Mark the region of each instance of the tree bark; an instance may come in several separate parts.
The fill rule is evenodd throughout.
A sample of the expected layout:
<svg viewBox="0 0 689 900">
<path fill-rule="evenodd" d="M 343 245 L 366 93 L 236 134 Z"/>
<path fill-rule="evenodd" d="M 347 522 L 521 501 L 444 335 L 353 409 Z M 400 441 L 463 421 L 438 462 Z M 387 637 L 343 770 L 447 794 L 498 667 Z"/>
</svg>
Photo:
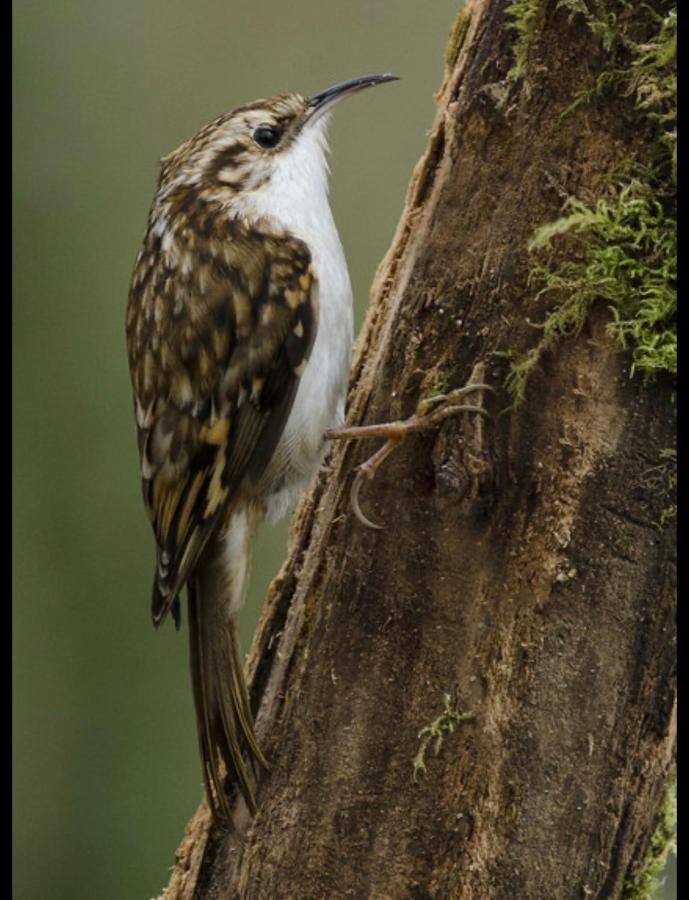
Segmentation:
<svg viewBox="0 0 689 900">
<path fill-rule="evenodd" d="M 446 421 L 437 431 L 409 437 L 362 490 L 362 505 L 385 529 L 367 530 L 354 518 L 348 498 L 354 470 L 379 444 L 365 441 L 334 447 L 327 469 L 294 514 L 288 558 L 270 589 L 248 664 L 258 735 L 273 768 L 260 785 L 259 809 L 242 840 L 210 827 L 204 804 L 189 823 L 165 898 L 616 898 L 646 852 L 672 772 L 675 748 L 674 543 L 671 526 L 659 527 L 667 500 L 651 473 L 674 440 L 673 386 L 664 380 L 644 387 L 629 379 L 629 361 L 605 331 L 610 313 L 596 306 L 580 334 L 542 357 L 529 380 L 524 404 L 487 422 L 473 415 Z M 481 401 L 498 412 L 508 407 L 500 349 L 528 349 L 548 304 L 528 283 L 528 243 L 536 227 L 559 216 L 564 195 L 595 194 L 609 171 L 642 153 L 649 134 L 634 126 L 626 98 L 615 95 L 559 119 L 603 57 L 587 24 L 551 0 L 540 5 L 540 53 L 530 75 L 530 90 L 508 78 L 514 41 L 501 0 L 473 0 L 455 22 L 429 146 L 415 170 L 394 242 L 377 273 L 352 372 L 348 422 L 362 424 L 404 418 L 439 385 L 458 387 L 482 373 L 499 391 Z M 472 714 L 451 733 L 444 694 L 450 709 Z M 437 746 L 419 731 L 434 721 L 442 740 Z M 425 771 L 412 766 L 423 743 Z"/>
</svg>

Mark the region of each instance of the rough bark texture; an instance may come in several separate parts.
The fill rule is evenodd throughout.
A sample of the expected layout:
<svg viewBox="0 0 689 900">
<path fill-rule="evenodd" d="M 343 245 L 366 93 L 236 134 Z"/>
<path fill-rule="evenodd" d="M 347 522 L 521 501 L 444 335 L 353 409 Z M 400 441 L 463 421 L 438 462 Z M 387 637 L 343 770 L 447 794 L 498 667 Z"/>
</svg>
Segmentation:
<svg viewBox="0 0 689 900">
<path fill-rule="evenodd" d="M 524 405 L 488 424 L 450 419 L 439 431 L 409 438 L 362 491 L 362 505 L 388 528 L 377 532 L 363 528 L 350 511 L 348 495 L 354 467 L 376 448 L 376 442 L 335 448 L 328 470 L 299 507 L 292 527 L 290 556 L 272 585 L 249 662 L 259 737 L 273 768 L 260 787 L 260 808 L 242 843 L 224 833 L 210 833 L 203 805 L 189 824 L 165 898 L 604 898 L 620 896 L 623 883 L 647 849 L 672 768 L 675 744 L 674 543 L 671 529 L 658 527 L 666 501 L 653 474 L 661 451 L 674 443 L 674 411 L 670 384 L 641 387 L 628 380 L 628 361 L 605 334 L 606 310 L 598 309 L 580 335 L 543 359 L 530 380 Z M 457 18 L 429 146 L 413 175 L 403 219 L 377 276 L 353 371 L 348 421 L 359 424 L 402 418 L 441 381 L 460 387 L 479 363 L 498 389 L 505 375 L 492 351 L 530 346 L 545 309 L 527 286 L 529 239 L 537 225 L 557 217 L 564 195 L 594 190 L 620 160 L 632 158 L 645 139 L 615 99 L 558 121 L 599 51 L 586 25 L 546 2 L 541 24 L 547 64 L 534 67 L 531 95 L 506 78 L 514 36 L 504 25 L 504 2 L 476 0 Z M 445 737 L 437 757 L 428 746 L 425 772 L 412 779 L 419 730 L 442 714 L 444 694 L 475 717 Z M 510 401 L 501 393 L 483 401 L 499 410 Z"/>
</svg>

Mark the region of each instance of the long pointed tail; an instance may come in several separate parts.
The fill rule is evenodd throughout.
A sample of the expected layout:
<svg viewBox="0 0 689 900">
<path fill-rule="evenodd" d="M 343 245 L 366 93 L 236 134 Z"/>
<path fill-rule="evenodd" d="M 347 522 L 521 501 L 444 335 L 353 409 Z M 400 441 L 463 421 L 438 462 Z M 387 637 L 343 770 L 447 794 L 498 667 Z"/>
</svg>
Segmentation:
<svg viewBox="0 0 689 900">
<path fill-rule="evenodd" d="M 236 784 L 251 811 L 255 811 L 254 782 L 257 765 L 267 768 L 267 763 L 257 744 L 239 650 L 235 616 L 228 616 L 227 593 L 219 590 L 217 579 L 207 572 L 188 584 L 189 607 L 190 661 L 199 743 L 208 802 L 215 820 L 231 821 L 230 803 L 223 781 L 226 773 L 229 782 Z M 250 764 L 245 764 L 245 754 Z"/>
</svg>

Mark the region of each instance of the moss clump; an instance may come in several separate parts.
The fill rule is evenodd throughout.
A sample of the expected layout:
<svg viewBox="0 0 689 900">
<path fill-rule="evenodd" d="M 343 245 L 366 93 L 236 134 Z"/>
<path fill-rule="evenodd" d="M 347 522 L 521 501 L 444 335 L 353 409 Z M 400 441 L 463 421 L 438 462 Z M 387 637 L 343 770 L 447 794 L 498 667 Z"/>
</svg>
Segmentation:
<svg viewBox="0 0 689 900">
<path fill-rule="evenodd" d="M 514 63 L 507 76 L 512 80 L 524 79 L 525 89 L 530 94 L 530 87 L 527 76 L 530 55 L 539 35 L 539 24 L 544 4 L 543 0 L 514 0 L 505 8 L 506 27 L 517 34 L 513 49 Z M 601 43 L 605 50 L 609 51 L 621 36 L 620 21 L 634 6 L 629 0 L 617 0 L 616 4 L 608 0 L 559 0 L 556 8 L 567 10 L 570 15 L 570 21 L 576 16 L 583 17 L 592 32 Z"/>
<path fill-rule="evenodd" d="M 626 58 L 618 65 L 611 65 L 598 75 L 591 87 L 578 93 L 573 102 L 560 116 L 568 115 L 583 104 L 594 102 L 607 95 L 614 93 L 633 98 L 636 109 L 657 123 L 660 150 L 670 154 L 673 178 L 676 182 L 676 58 L 677 28 L 676 5 L 672 4 L 661 14 L 650 12 L 652 28 L 651 34 L 640 40 L 634 40 L 623 31 L 612 27 L 615 20 L 595 18 L 588 20 L 592 30 L 601 40 L 605 49 L 615 50 L 615 55 Z M 562 0 L 569 6 L 581 7 L 580 0 Z"/>
<path fill-rule="evenodd" d="M 516 403 L 523 400 L 527 378 L 545 351 L 551 351 L 562 338 L 579 333 L 594 303 L 603 301 L 613 314 L 607 329 L 623 348 L 631 351 L 631 376 L 639 375 L 647 381 L 662 371 L 676 374 L 676 243 L 675 222 L 664 211 L 648 184 L 637 179 L 626 184 L 615 186 L 591 208 L 571 197 L 561 218 L 538 228 L 529 246 L 530 253 L 550 249 L 558 236 L 569 234 L 573 239 L 569 259 L 555 266 L 550 259 L 534 266 L 530 273 L 530 285 L 539 287 L 537 297 L 547 297 L 555 301 L 552 310 L 544 321 L 540 341 L 525 354 L 512 360 L 506 385 Z"/>
<path fill-rule="evenodd" d="M 632 63 L 628 70 L 624 84 L 627 95 L 634 96 L 636 108 L 645 114 L 647 118 L 657 123 L 657 146 L 652 163 L 662 169 L 666 156 L 670 159 L 672 183 L 676 184 L 676 39 L 677 23 L 676 6 L 672 6 L 665 15 L 655 17 L 656 31 L 648 40 L 632 45 Z"/>
<path fill-rule="evenodd" d="M 610 0 L 584 0 L 559 0 L 558 7 L 569 11 L 571 18 L 578 15 L 583 17 L 592 33 L 601 43 L 605 51 L 609 51 L 621 36 L 620 21 L 620 15 L 624 16 L 632 7 L 632 3 L 627 0 L 619 0 L 615 3 L 611 3 Z"/>
<path fill-rule="evenodd" d="M 420 743 L 419 749 L 413 761 L 413 780 L 417 781 L 419 773 L 426 771 L 425 754 L 430 742 L 434 742 L 433 750 L 436 757 L 439 753 L 445 736 L 453 733 L 463 721 L 471 721 L 474 717 L 472 713 L 463 713 L 452 707 L 450 694 L 444 694 L 444 711 L 440 716 L 419 731 L 418 736 Z"/>
<path fill-rule="evenodd" d="M 523 79 L 526 93 L 530 95 L 530 84 L 527 78 L 530 53 L 538 38 L 539 30 L 539 23 L 543 10 L 543 0 L 514 0 L 505 8 L 506 27 L 517 34 L 513 49 L 514 63 L 508 74 L 508 78 L 515 80 Z M 568 10 L 572 19 L 576 15 L 583 16 L 595 36 L 600 39 L 605 50 L 609 50 L 613 45 L 619 33 L 618 24 L 618 14 L 611 6 L 610 0 L 589 0 L 588 4 L 583 0 L 559 0 L 556 8 Z M 618 0 L 616 5 L 623 13 L 631 7 L 629 0 Z"/>
<path fill-rule="evenodd" d="M 607 303 L 613 317 L 607 329 L 622 348 L 631 352 L 630 374 L 648 381 L 661 371 L 676 374 L 676 4 L 668 4 L 661 15 L 643 6 L 645 18 L 641 23 L 630 18 L 632 7 L 624 1 L 616 6 L 625 15 L 615 16 L 603 0 L 586 4 L 581 0 L 562 0 L 558 5 L 583 16 L 610 57 L 610 65 L 598 78 L 593 88 L 577 98 L 567 111 L 602 94 L 610 84 L 633 101 L 634 108 L 651 136 L 646 160 L 629 163 L 630 174 L 607 186 L 595 202 L 587 203 L 574 196 L 568 200 L 560 218 L 537 229 L 528 247 L 536 260 L 530 272 L 529 285 L 538 289 L 537 298 L 548 298 L 553 306 L 542 324 L 540 341 L 525 353 L 503 352 L 511 360 L 506 385 L 516 406 L 523 400 L 527 379 L 545 352 L 552 350 L 563 337 L 578 334 L 595 302 Z M 567 235 L 567 261 L 558 263 L 555 251 L 560 237 Z M 646 30 L 642 38 L 638 32 L 642 24 Z"/>
<path fill-rule="evenodd" d="M 515 61 L 507 76 L 512 80 L 525 79 L 527 71 L 530 51 L 538 33 L 538 25 L 542 10 L 542 0 L 515 0 L 505 9 L 506 27 L 517 34 L 513 50 Z M 525 80 L 525 89 L 528 95 L 530 91 L 529 82 Z"/>
<path fill-rule="evenodd" d="M 656 897 L 662 884 L 659 880 L 659 876 L 667 861 L 668 856 L 671 852 L 676 854 L 676 835 L 677 819 L 676 796 L 676 783 L 673 779 L 660 814 L 660 820 L 652 838 L 646 858 L 630 880 L 625 883 L 622 893 L 622 900 L 652 900 Z"/>
</svg>

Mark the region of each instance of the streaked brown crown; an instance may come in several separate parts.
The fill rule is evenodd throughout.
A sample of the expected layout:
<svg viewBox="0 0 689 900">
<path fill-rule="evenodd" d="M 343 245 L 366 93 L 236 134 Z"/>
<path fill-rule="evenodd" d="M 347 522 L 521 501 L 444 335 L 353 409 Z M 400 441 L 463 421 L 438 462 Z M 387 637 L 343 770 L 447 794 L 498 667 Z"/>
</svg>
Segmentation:
<svg viewBox="0 0 689 900">
<path fill-rule="evenodd" d="M 194 136 L 162 159 L 159 190 L 166 197 L 178 190 L 192 188 L 202 191 L 226 191 L 231 194 L 258 186 L 269 177 L 272 157 L 287 149 L 300 132 L 308 113 L 308 100 L 297 93 L 257 101 L 220 116 L 203 128 Z M 259 138 L 267 130 L 272 130 L 280 137 L 274 146 L 262 145 Z"/>
</svg>

